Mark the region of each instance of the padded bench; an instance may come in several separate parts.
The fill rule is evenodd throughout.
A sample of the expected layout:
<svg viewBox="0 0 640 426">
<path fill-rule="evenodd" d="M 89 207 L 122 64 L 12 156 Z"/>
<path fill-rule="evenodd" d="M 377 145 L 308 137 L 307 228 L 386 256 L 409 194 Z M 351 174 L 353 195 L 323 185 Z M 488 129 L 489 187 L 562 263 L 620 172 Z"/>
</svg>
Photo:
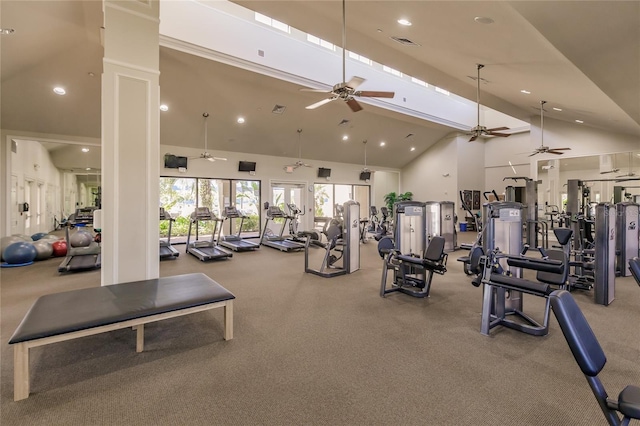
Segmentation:
<svg viewBox="0 0 640 426">
<path fill-rule="evenodd" d="M 25 399 L 29 396 L 30 381 L 29 372 L 29 352 L 30 348 L 120 329 L 132 327 L 136 330 L 136 352 L 142 352 L 144 344 L 144 324 L 221 307 L 224 307 L 224 340 L 233 339 L 233 294 L 207 276 L 201 273 L 182 275 L 71 291 L 41 296 L 32 306 L 10 339 L 9 344 L 14 345 L 14 401 Z"/>
</svg>

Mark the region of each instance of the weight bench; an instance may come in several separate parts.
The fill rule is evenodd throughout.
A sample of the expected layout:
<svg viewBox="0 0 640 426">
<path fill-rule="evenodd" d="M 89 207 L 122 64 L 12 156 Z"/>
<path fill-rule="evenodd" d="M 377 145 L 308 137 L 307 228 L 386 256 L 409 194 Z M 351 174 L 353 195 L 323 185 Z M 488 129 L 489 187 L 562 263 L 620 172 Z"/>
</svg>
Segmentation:
<svg viewBox="0 0 640 426">
<path fill-rule="evenodd" d="M 224 307 L 224 340 L 233 339 L 233 305 L 234 295 L 207 276 L 201 273 L 194 273 L 169 277 L 70 291 L 42 296 L 34 303 L 10 339 L 9 344 L 14 345 L 14 401 L 28 398 L 30 385 L 29 368 L 29 352 L 30 348 L 130 327 L 136 330 L 136 352 L 142 352 L 144 345 L 144 324 L 212 309 Z"/>
</svg>

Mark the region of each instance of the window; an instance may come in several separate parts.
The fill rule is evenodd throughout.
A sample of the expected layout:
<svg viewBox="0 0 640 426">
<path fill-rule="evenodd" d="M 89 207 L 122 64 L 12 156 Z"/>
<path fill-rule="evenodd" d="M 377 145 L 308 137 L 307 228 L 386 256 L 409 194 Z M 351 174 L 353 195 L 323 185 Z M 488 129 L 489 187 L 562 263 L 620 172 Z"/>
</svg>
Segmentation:
<svg viewBox="0 0 640 426">
<path fill-rule="evenodd" d="M 383 71 L 390 73 L 393 75 L 400 77 L 404 76 L 403 75 L 401 72 L 385 65 L 383 65 Z"/>
<path fill-rule="evenodd" d="M 268 25 L 283 32 L 290 33 L 290 27 L 286 24 L 256 12 L 255 15 L 255 20 L 266 25 Z"/>
<path fill-rule="evenodd" d="M 345 201 L 354 200 L 360 204 L 360 217 L 365 218 L 369 216 L 370 193 L 370 186 L 366 185 L 352 185 L 330 184 L 316 183 L 314 186 L 314 199 L 315 203 L 314 210 L 315 217 L 336 217 L 336 205 L 342 205 Z"/>
<path fill-rule="evenodd" d="M 416 84 L 420 85 L 426 88 L 428 85 L 427 83 L 414 77 L 411 77 L 411 81 Z"/>
<path fill-rule="evenodd" d="M 310 34 L 307 34 L 307 41 L 325 48 L 329 50 L 335 51 L 335 45 L 329 42 L 319 38 Z"/>
<path fill-rule="evenodd" d="M 349 51 L 349 58 L 356 60 L 371 66 L 373 61 L 365 57 L 354 52 Z"/>
<path fill-rule="evenodd" d="M 435 87 L 435 91 L 437 92 L 445 95 L 448 96 L 450 95 L 450 92 L 444 89 L 437 87 Z"/>
</svg>

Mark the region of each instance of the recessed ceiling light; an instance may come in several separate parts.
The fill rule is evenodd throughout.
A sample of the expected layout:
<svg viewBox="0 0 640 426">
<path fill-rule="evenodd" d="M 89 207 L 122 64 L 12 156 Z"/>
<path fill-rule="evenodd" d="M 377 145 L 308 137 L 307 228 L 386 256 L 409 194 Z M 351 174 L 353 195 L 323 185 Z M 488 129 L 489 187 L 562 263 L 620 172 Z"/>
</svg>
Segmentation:
<svg viewBox="0 0 640 426">
<path fill-rule="evenodd" d="M 524 90 L 519 91 L 522 93 L 527 94 L 531 94 L 531 92 L 523 89 Z"/>
<path fill-rule="evenodd" d="M 485 24 L 490 24 L 494 22 L 493 18 L 485 17 L 478 16 L 473 19 L 478 23 Z"/>
<path fill-rule="evenodd" d="M 580 123 L 580 124 L 584 123 L 584 121 L 576 119 L 575 122 Z"/>
<path fill-rule="evenodd" d="M 245 120 L 243 117 L 238 117 L 237 119 L 237 123 L 242 124 L 246 121 Z"/>
<path fill-rule="evenodd" d="M 553 110 L 558 111 L 563 111 L 561 108 L 553 107 Z"/>
<path fill-rule="evenodd" d="M 168 111 L 169 107 L 165 104 L 161 104 L 163 105 L 160 105 L 159 109 L 164 112 Z"/>
<path fill-rule="evenodd" d="M 85 148 L 87 147 L 83 148 L 80 150 L 84 153 L 85 153 L 89 152 L 89 148 Z"/>
<path fill-rule="evenodd" d="M 386 145 L 387 144 L 383 141 L 381 142 L 380 143 L 381 148 L 382 147 Z"/>
<path fill-rule="evenodd" d="M 59 95 L 65 95 L 66 93 L 65 89 L 61 87 L 56 87 L 53 89 L 54 93 L 55 93 Z"/>
<path fill-rule="evenodd" d="M 410 150 L 411 151 L 415 151 L 415 147 L 411 147 Z"/>
<path fill-rule="evenodd" d="M 347 141 L 349 139 L 348 135 L 343 135 L 342 139 L 343 141 Z"/>
<path fill-rule="evenodd" d="M 0 31 L 0 35 L 9 35 L 14 33 L 16 31 L 12 28 L 1 28 Z"/>
<path fill-rule="evenodd" d="M 411 22 L 406 19 L 402 18 L 404 19 L 399 19 L 397 22 L 402 25 L 407 26 L 411 26 L 412 24 Z"/>
</svg>

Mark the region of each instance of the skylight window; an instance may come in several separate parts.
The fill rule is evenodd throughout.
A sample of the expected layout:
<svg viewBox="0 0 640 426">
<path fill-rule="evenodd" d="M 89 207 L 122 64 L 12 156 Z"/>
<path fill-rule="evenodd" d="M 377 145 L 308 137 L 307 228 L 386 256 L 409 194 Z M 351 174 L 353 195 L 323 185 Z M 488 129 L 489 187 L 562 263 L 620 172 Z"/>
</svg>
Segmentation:
<svg viewBox="0 0 640 426">
<path fill-rule="evenodd" d="M 411 81 L 416 84 L 420 85 L 426 88 L 428 85 L 427 83 L 414 77 L 411 77 Z"/>
<path fill-rule="evenodd" d="M 450 94 L 450 92 L 444 89 L 437 87 L 435 87 L 435 91 L 444 95 L 449 96 Z"/>
<path fill-rule="evenodd" d="M 307 34 L 307 41 L 325 48 L 329 50 L 335 51 L 335 45 L 329 42 L 319 38 L 310 34 Z"/>
<path fill-rule="evenodd" d="M 290 33 L 290 27 L 286 24 L 271 18 L 265 15 L 255 12 L 255 20 L 266 25 L 268 25 L 283 32 Z"/>
<path fill-rule="evenodd" d="M 404 76 L 403 75 L 401 72 L 385 65 L 383 65 L 383 71 L 390 73 L 393 75 L 400 77 Z"/>
<path fill-rule="evenodd" d="M 372 65 L 372 60 L 356 53 L 354 52 L 349 51 L 349 57 L 352 59 L 357 60 L 370 66 Z"/>
</svg>

